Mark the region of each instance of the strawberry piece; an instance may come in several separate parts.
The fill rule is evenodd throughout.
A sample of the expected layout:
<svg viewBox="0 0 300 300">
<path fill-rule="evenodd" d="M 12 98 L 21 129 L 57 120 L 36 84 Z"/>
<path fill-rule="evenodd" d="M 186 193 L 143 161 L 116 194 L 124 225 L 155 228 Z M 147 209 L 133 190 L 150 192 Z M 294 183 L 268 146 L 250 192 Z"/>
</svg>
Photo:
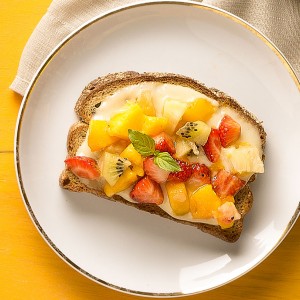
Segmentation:
<svg viewBox="0 0 300 300">
<path fill-rule="evenodd" d="M 171 154 L 175 154 L 176 151 L 173 139 L 167 134 L 166 135 L 165 131 L 154 137 L 153 138 L 155 142 L 155 149 L 161 152 L 167 152 Z"/>
<path fill-rule="evenodd" d="M 241 127 L 239 123 L 238 123 L 229 116 L 225 115 L 222 119 L 220 124 L 219 127 L 219 133 L 221 144 L 223 147 L 227 147 L 231 144 L 235 142 L 240 137 L 241 131 Z"/>
<path fill-rule="evenodd" d="M 216 129 L 212 129 L 206 143 L 203 147 L 205 153 L 208 159 L 212 162 L 217 162 L 220 156 L 221 150 L 221 143 L 219 135 L 219 131 Z"/>
<path fill-rule="evenodd" d="M 228 196 L 233 196 L 244 186 L 245 182 L 237 177 L 237 176 L 233 175 L 229 172 L 225 170 L 220 170 L 212 179 L 212 184 L 213 188 L 216 193 L 220 198 L 224 198 Z"/>
<path fill-rule="evenodd" d="M 184 161 L 179 160 L 175 159 L 179 165 L 181 169 L 181 171 L 171 172 L 168 177 L 168 181 L 173 181 L 171 180 L 182 182 L 184 182 L 188 180 L 192 174 L 192 165 Z"/>
<path fill-rule="evenodd" d="M 82 156 L 73 156 L 75 157 L 70 157 L 65 160 L 65 163 L 68 169 L 74 173 L 78 177 L 87 179 L 92 180 L 97 179 L 100 177 L 100 173 L 96 160 L 93 159 L 88 157 Z"/>
<path fill-rule="evenodd" d="M 149 203 L 162 204 L 162 203 L 164 199 L 163 192 L 159 184 L 153 180 L 148 176 L 145 176 L 139 180 L 135 185 L 130 193 L 130 197 L 134 200 L 140 203 Z"/>
<path fill-rule="evenodd" d="M 143 164 L 144 170 L 146 174 L 147 175 L 156 182 L 159 183 L 161 183 L 166 182 L 170 172 L 160 168 L 159 166 L 154 163 L 154 157 L 148 157 L 144 160 Z"/>
<path fill-rule="evenodd" d="M 199 186 L 199 187 L 205 184 L 209 184 L 211 183 L 210 172 L 209 168 L 204 164 L 197 163 L 192 165 L 192 174 L 188 181 L 189 184 L 193 184 Z"/>
</svg>

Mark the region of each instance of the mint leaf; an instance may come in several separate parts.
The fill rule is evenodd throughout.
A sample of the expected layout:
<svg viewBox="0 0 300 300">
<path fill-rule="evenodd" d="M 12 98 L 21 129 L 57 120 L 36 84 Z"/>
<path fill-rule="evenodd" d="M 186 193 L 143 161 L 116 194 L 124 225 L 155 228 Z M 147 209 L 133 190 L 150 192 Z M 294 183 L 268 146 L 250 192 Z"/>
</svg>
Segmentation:
<svg viewBox="0 0 300 300">
<path fill-rule="evenodd" d="M 155 152 L 155 141 L 149 136 L 140 132 L 135 130 L 130 129 L 129 128 L 128 133 L 129 138 L 135 149 L 136 150 L 143 156 L 149 156 L 154 154 Z"/>
<path fill-rule="evenodd" d="M 176 162 L 168 152 L 160 152 L 155 156 L 154 161 L 154 163 L 160 167 L 160 168 L 171 172 L 180 171 L 181 169 L 177 162 Z"/>
</svg>

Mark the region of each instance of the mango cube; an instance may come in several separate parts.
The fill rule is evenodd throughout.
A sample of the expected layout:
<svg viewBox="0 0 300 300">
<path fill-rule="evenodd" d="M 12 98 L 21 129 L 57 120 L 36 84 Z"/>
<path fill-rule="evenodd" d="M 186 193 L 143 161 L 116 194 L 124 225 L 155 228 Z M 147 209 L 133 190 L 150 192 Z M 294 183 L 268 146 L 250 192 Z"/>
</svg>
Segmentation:
<svg viewBox="0 0 300 300">
<path fill-rule="evenodd" d="M 129 140 L 128 139 L 128 129 L 131 129 L 141 131 L 145 116 L 141 108 L 138 104 L 127 104 L 122 111 L 113 116 L 112 117 L 109 122 L 109 129 L 108 131 L 109 135 L 123 139 Z"/>
<path fill-rule="evenodd" d="M 209 219 L 214 217 L 214 212 L 217 211 L 218 207 L 221 205 L 221 201 L 214 191 L 211 184 L 207 184 L 202 186 L 193 193 L 190 197 L 190 210 L 193 218 L 198 219 Z"/>
<path fill-rule="evenodd" d="M 120 156 L 124 158 L 127 158 L 132 164 L 132 171 L 133 171 L 139 176 L 144 176 L 143 161 L 141 154 L 136 151 L 132 144 L 130 144 L 121 152 Z"/>
<path fill-rule="evenodd" d="M 169 200 L 170 205 L 175 215 L 183 215 L 189 212 L 190 210 L 190 205 L 188 196 L 186 188 L 184 183 L 182 182 L 174 182 L 170 181 L 165 183 L 165 185 Z"/>
<path fill-rule="evenodd" d="M 153 136 L 157 135 L 163 131 L 164 131 L 167 125 L 168 121 L 166 118 L 160 117 L 149 116 L 145 116 L 144 122 L 142 128 L 142 132 L 148 135 Z"/>
<path fill-rule="evenodd" d="M 201 121 L 205 122 L 209 120 L 213 114 L 215 112 L 216 108 L 211 102 L 207 100 L 202 98 L 198 98 L 189 105 L 185 111 L 183 116 L 182 117 L 183 120 L 192 122 L 197 121 Z"/>
<path fill-rule="evenodd" d="M 91 120 L 89 125 L 88 140 L 88 145 L 93 152 L 96 151 L 100 150 L 116 142 L 118 139 L 117 137 L 113 137 L 108 134 L 108 122 L 104 120 Z"/>
<path fill-rule="evenodd" d="M 106 196 L 110 197 L 130 187 L 134 182 L 138 180 L 138 177 L 136 173 L 134 172 L 129 168 L 124 171 L 124 172 L 120 177 L 116 183 L 112 186 L 107 183 L 104 186 L 104 191 L 106 195 Z"/>
</svg>

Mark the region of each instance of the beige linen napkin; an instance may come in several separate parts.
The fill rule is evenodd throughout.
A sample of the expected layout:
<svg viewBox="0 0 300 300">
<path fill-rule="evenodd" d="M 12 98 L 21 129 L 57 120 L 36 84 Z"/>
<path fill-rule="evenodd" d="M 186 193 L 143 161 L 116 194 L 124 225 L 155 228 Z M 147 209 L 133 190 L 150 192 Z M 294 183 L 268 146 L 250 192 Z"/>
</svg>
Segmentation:
<svg viewBox="0 0 300 300">
<path fill-rule="evenodd" d="M 10 87 L 10 88 L 23 96 L 33 76 L 47 56 L 55 46 L 69 34 L 85 22 L 94 17 L 115 8 L 128 4 L 141 2 L 141 0 L 53 0 L 47 11 L 33 32 L 23 51 L 16 77 Z M 300 0 L 204 0 L 203 3 L 212 5 L 228 11 L 242 18 L 255 26 L 275 43 L 291 63 L 300 78 Z"/>
</svg>

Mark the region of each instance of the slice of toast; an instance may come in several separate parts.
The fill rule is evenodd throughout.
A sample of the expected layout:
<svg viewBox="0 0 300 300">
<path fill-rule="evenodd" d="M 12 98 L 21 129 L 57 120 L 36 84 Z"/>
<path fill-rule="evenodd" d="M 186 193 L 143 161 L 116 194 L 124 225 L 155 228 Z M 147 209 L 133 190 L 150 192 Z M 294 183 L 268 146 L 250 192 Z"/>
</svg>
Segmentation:
<svg viewBox="0 0 300 300">
<path fill-rule="evenodd" d="M 67 140 L 67 157 L 75 156 L 78 149 L 85 139 L 88 131 L 89 123 L 95 112 L 105 97 L 113 94 L 120 89 L 124 87 L 146 82 L 153 82 L 164 83 L 183 86 L 191 88 L 218 102 L 220 106 L 224 106 L 229 107 L 241 114 L 251 126 L 255 127 L 259 133 L 262 152 L 264 150 L 266 139 L 266 134 L 260 122 L 250 113 L 231 97 L 216 89 L 212 88 L 208 88 L 203 84 L 192 79 L 181 75 L 165 73 L 139 73 L 130 71 L 111 74 L 98 78 L 87 85 L 80 96 L 75 107 L 75 111 L 79 119 L 77 123 L 72 125 L 69 132 Z M 84 183 L 66 167 L 60 176 L 59 183 L 62 188 L 75 192 L 84 192 L 91 193 L 99 197 L 113 201 L 120 202 L 136 208 L 174 221 L 179 223 L 191 225 L 203 231 L 228 242 L 233 242 L 237 241 L 242 232 L 244 216 L 248 213 L 252 206 L 253 200 L 253 196 L 248 183 L 255 180 L 255 174 L 251 177 L 246 185 L 234 196 L 236 208 L 241 216 L 241 218 L 235 221 L 232 227 L 224 229 L 217 225 L 182 220 L 172 217 L 156 204 L 148 203 L 135 203 L 127 200 L 118 195 L 107 197 L 101 188 L 92 188 Z M 261 158 L 264 160 L 264 153 Z"/>
</svg>

